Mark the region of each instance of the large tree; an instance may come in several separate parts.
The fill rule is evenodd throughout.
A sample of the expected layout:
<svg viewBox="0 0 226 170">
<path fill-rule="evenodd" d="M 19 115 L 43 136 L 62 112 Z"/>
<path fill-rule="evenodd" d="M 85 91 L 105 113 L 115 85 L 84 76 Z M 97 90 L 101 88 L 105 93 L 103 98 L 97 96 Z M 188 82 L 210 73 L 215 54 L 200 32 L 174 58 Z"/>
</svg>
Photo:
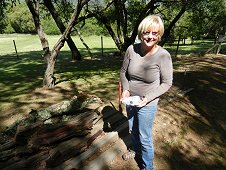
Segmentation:
<svg viewBox="0 0 226 170">
<path fill-rule="evenodd" d="M 75 25 L 78 18 L 83 8 L 83 6 L 89 2 L 89 0 L 78 0 L 75 6 L 74 12 L 72 13 L 71 18 L 68 24 L 59 40 L 56 43 L 51 51 L 50 52 L 48 41 L 46 37 L 42 28 L 40 19 L 39 14 L 39 10 L 40 0 L 32 1 L 34 0 L 25 0 L 29 9 L 32 14 L 37 32 L 38 34 L 43 48 L 44 54 L 43 54 L 46 61 L 47 65 L 43 81 L 43 86 L 47 88 L 51 88 L 54 87 L 56 79 L 55 80 L 54 73 L 54 69 L 56 61 L 58 54 L 66 41 L 70 35 L 72 29 Z"/>
</svg>

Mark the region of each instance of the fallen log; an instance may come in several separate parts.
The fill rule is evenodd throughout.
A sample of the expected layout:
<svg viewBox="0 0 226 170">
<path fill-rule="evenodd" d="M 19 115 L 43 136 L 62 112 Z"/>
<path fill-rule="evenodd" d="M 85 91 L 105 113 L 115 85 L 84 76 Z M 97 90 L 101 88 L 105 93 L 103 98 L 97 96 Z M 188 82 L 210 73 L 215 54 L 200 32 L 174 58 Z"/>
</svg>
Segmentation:
<svg viewBox="0 0 226 170">
<path fill-rule="evenodd" d="M 16 133 L 14 137 L 14 141 L 16 145 L 25 145 L 28 143 L 27 141 L 29 138 L 29 148 L 32 149 L 39 149 L 39 147 L 43 146 L 47 146 L 60 140 L 65 140 L 63 139 L 69 138 L 73 136 L 84 136 L 89 133 L 89 130 L 92 129 L 94 120 L 97 119 L 98 115 L 95 111 L 87 111 L 89 112 L 85 112 L 73 117 L 74 118 L 70 117 L 71 119 L 67 121 L 52 125 L 53 124 L 44 125 L 42 121 L 39 121 L 34 123 L 30 125 L 18 125 Z M 6 149 L 10 146 L 5 146 Z"/>
<path fill-rule="evenodd" d="M 37 121 L 39 122 L 36 122 L 30 125 L 19 125 L 17 128 L 16 134 L 15 134 L 14 138 L 16 145 L 25 145 L 27 144 L 27 140 L 32 134 L 43 126 L 43 122 L 41 121 Z"/>
<path fill-rule="evenodd" d="M 15 156 L 15 148 L 11 148 L 13 149 L 6 150 L 1 152 L 0 157 L 0 161 L 5 161 Z"/>
<path fill-rule="evenodd" d="M 30 149 L 25 145 L 26 146 L 21 146 L 6 150 L 1 152 L 0 157 L 0 161 L 5 161 L 10 159 L 14 157 L 16 157 L 18 159 L 24 156 L 29 156 L 34 153 L 33 152 L 31 149 Z"/>
<path fill-rule="evenodd" d="M 0 168 L 1 170 L 9 166 L 11 166 L 11 165 L 16 163 L 20 161 L 21 160 L 16 157 L 14 157 L 6 161 L 0 161 Z"/>
<path fill-rule="evenodd" d="M 15 141 L 16 140 L 12 139 L 10 140 L 5 143 L 1 145 L 0 146 L 0 152 L 5 151 L 3 150 L 7 150 L 15 146 Z"/>
<path fill-rule="evenodd" d="M 24 157 L 25 156 L 29 156 L 33 154 L 34 152 L 26 146 L 20 146 L 16 148 L 15 151 L 15 157 L 20 158 Z"/>
<path fill-rule="evenodd" d="M 78 96 L 74 96 L 71 100 L 66 100 L 56 104 L 50 106 L 44 109 L 38 111 L 36 110 L 32 110 L 29 115 L 29 116 L 21 120 L 16 122 L 6 129 L 6 133 L 15 133 L 16 130 L 18 125 L 28 125 L 33 123 L 37 121 L 42 121 L 44 122 L 52 118 L 64 115 L 69 115 L 69 114 L 73 115 L 77 115 L 81 113 L 85 108 L 96 109 L 102 104 L 102 102 L 99 98 L 95 96 L 91 96 L 86 94 L 79 94 Z"/>
<path fill-rule="evenodd" d="M 62 126 L 64 127 L 59 127 L 59 128 L 53 131 L 48 132 L 47 133 L 45 129 L 44 132 L 38 133 L 34 135 L 29 139 L 28 144 L 29 148 L 33 150 L 38 150 L 40 147 L 45 146 L 49 146 L 53 144 L 63 140 L 68 139 L 74 136 L 83 136 L 87 135 L 92 127 L 93 126 L 92 121 L 90 121 L 85 124 L 81 125 L 72 125 L 70 124 Z"/>
<path fill-rule="evenodd" d="M 68 124 L 83 124 L 83 122 L 86 122 L 90 120 L 94 120 L 98 117 L 98 113 L 94 111 L 88 111 L 80 113 L 77 115 L 64 115 L 60 117 L 53 117 L 45 121 L 44 124 L 48 124 L 53 127 L 56 125 L 58 126 L 59 125 L 64 125 L 65 123 Z"/>
<path fill-rule="evenodd" d="M 57 104 L 50 106 L 45 109 L 39 111 L 35 114 L 35 118 L 36 116 L 38 120 L 40 120 L 44 121 L 52 117 L 62 115 L 66 113 L 72 113 L 76 116 L 79 112 L 80 111 L 90 104 L 96 102 L 100 104 L 101 100 L 98 98 L 94 96 L 89 96 L 85 94 L 81 94 L 77 96 L 74 96 L 71 100 L 63 101 Z"/>
<path fill-rule="evenodd" d="M 28 169 L 30 170 L 35 169 L 39 169 L 37 168 L 44 169 L 40 167 L 43 165 L 41 164 L 43 160 L 47 159 L 48 157 L 48 151 L 44 151 L 39 153 L 38 153 L 27 158 L 21 159 L 21 160 L 16 162 L 12 164 L 7 166 L 8 167 L 3 167 L 3 169 L 1 170 L 11 170 Z"/>
<path fill-rule="evenodd" d="M 61 102 L 50 106 L 42 110 L 38 111 L 34 114 L 32 115 L 35 117 L 39 120 L 45 121 L 52 117 L 62 115 L 66 113 L 68 113 L 72 112 L 76 113 L 77 112 L 75 111 L 80 109 L 80 103 L 77 98 L 78 97 L 74 97 L 72 100 L 64 101 Z"/>
<path fill-rule="evenodd" d="M 77 156 L 88 149 L 95 139 L 97 138 L 104 133 L 102 130 L 99 130 L 93 135 L 89 137 L 83 138 L 75 138 L 69 141 L 64 142 L 62 143 L 58 146 L 50 151 L 50 155 L 49 159 L 46 160 L 46 164 L 47 168 L 51 168 L 59 165 L 65 161 L 73 157 L 75 157 Z"/>
<path fill-rule="evenodd" d="M 64 141 L 59 144 L 54 148 L 52 148 L 49 152 L 49 157 L 45 160 L 46 162 L 47 167 L 53 167 L 60 164 L 71 157 L 73 157 L 80 153 L 79 149 L 85 148 L 86 146 L 85 138 L 83 137 L 74 137 L 74 138 Z"/>
</svg>

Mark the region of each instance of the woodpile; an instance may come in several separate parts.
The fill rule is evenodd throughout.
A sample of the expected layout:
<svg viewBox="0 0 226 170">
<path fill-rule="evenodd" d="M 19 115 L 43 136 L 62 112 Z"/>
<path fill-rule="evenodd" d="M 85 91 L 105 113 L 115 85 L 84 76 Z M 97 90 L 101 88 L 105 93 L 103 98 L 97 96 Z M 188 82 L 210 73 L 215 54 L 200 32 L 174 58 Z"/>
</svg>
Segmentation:
<svg viewBox="0 0 226 170">
<path fill-rule="evenodd" d="M 59 103 L 39 111 L 32 110 L 28 117 L 16 123 L 7 129 L 0 137 L 1 142 L 0 149 L 0 169 L 8 170 L 19 169 L 51 169 L 56 166 L 59 165 L 70 158 L 74 157 L 86 151 L 96 138 L 100 137 L 104 134 L 104 130 L 114 128 L 107 125 L 109 124 L 103 121 L 109 116 L 103 115 L 103 104 L 98 97 L 85 95 L 82 95 L 74 97 L 70 100 Z M 109 115 L 113 117 L 117 111 L 114 111 Z M 101 122 L 102 122 L 101 127 L 95 127 Z M 116 122 L 121 123 L 117 120 Z"/>
</svg>

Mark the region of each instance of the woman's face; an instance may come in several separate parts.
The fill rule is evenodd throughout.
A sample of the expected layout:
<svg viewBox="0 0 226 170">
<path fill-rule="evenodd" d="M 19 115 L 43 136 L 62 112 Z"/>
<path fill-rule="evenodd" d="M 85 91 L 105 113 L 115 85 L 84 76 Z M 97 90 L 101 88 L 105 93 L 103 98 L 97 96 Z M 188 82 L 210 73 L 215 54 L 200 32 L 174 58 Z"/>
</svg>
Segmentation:
<svg viewBox="0 0 226 170">
<path fill-rule="evenodd" d="M 158 29 L 152 28 L 147 29 L 146 31 L 142 32 L 141 39 L 144 44 L 148 47 L 151 47 L 155 45 L 159 40 L 159 33 Z"/>
</svg>

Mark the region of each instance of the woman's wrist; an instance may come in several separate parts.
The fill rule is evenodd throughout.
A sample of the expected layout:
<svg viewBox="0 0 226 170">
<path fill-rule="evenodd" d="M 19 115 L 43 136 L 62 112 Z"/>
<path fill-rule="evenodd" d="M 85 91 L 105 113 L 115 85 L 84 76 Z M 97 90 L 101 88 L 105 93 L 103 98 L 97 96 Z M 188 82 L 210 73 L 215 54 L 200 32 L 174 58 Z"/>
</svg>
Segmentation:
<svg viewBox="0 0 226 170">
<path fill-rule="evenodd" d="M 125 98 L 130 96 L 130 94 L 129 90 L 124 90 L 122 94 L 122 98 Z"/>
</svg>

